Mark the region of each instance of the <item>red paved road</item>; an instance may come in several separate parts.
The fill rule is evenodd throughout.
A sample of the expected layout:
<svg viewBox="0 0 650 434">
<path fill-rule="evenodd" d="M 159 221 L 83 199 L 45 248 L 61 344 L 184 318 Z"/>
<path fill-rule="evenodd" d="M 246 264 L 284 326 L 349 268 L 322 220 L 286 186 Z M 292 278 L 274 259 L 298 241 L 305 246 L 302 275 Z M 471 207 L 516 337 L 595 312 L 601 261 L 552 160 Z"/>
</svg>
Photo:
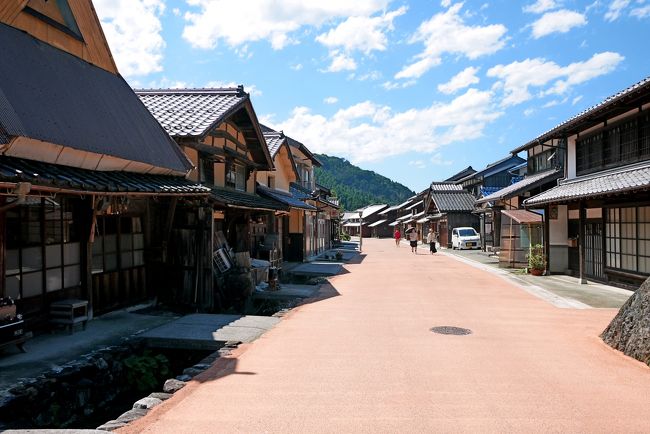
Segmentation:
<svg viewBox="0 0 650 434">
<path fill-rule="evenodd" d="M 392 240 L 364 240 L 365 261 L 347 266 L 350 272 L 332 279 L 333 288 L 340 295 L 300 307 L 291 313 L 281 324 L 254 343 L 239 350 L 236 358 L 222 361 L 168 401 L 122 432 L 182 433 L 231 432 L 650 432 L 650 368 L 609 348 L 597 336 L 616 312 L 612 310 L 572 310 L 555 308 L 494 275 L 441 255 L 430 257 L 426 251 L 415 257 L 407 246 L 396 249 Z M 475 333 L 467 336 L 444 336 L 431 333 L 428 329 L 441 324 L 469 328 Z"/>
</svg>

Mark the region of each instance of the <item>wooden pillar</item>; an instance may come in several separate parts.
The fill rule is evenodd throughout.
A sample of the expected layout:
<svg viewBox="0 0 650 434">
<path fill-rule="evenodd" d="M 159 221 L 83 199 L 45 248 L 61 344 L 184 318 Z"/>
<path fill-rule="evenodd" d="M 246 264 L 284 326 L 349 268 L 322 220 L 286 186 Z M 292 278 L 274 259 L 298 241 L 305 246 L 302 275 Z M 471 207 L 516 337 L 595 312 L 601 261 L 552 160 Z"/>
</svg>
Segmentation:
<svg viewBox="0 0 650 434">
<path fill-rule="evenodd" d="M 544 251 L 546 268 L 545 275 L 551 275 L 550 268 L 550 206 L 546 205 L 544 209 L 543 224 L 543 239 Z"/>
<path fill-rule="evenodd" d="M 587 282 L 585 275 L 585 235 L 586 213 L 584 202 L 581 201 L 579 204 L 579 266 L 579 274 L 580 284 L 586 284 Z"/>
<path fill-rule="evenodd" d="M 85 242 L 85 251 L 82 251 L 82 270 L 84 295 L 88 303 L 88 318 L 92 319 L 94 315 L 93 278 L 92 274 L 93 260 L 93 245 L 95 237 L 95 233 L 97 218 L 97 206 L 96 201 L 101 199 L 93 196 L 90 202 L 90 210 L 84 207 L 82 215 L 84 220 L 81 225 L 88 238 L 83 239 Z"/>
<path fill-rule="evenodd" d="M 6 229 L 6 211 L 0 211 L 0 297 L 5 296 L 6 294 L 5 281 L 6 283 L 6 268 L 5 264 L 6 258 L 6 239 L 5 235 Z M 2 196 L 0 199 L 0 207 L 4 206 L 6 202 L 6 197 Z"/>
</svg>

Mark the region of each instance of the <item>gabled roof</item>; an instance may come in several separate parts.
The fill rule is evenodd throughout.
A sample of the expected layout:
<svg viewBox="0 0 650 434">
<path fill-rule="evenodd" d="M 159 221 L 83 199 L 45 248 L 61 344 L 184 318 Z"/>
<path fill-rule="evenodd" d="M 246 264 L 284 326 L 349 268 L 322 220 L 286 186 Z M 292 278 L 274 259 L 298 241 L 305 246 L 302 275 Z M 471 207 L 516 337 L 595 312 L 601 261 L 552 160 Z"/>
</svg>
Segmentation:
<svg viewBox="0 0 650 434">
<path fill-rule="evenodd" d="M 306 157 L 312 161 L 312 165 L 319 167 L 323 166 L 322 164 L 305 145 L 298 141 L 288 136 L 287 135 L 288 142 L 290 146 L 295 148 L 301 151 Z"/>
<path fill-rule="evenodd" d="M 317 208 L 304 202 L 290 194 L 291 193 L 284 192 L 259 185 L 258 184 L 257 190 L 260 195 L 265 196 L 282 203 L 290 207 L 311 210 L 316 210 Z"/>
<path fill-rule="evenodd" d="M 7 143 L 11 137 L 25 137 L 99 155 L 106 155 L 162 169 L 155 171 L 186 174 L 192 167 L 190 162 L 141 103 L 123 78 L 45 43 L 21 31 L 0 23 L 0 75 L 0 129 L 3 133 L 0 142 Z M 58 163 L 60 152 L 51 163 Z"/>
<path fill-rule="evenodd" d="M 294 196 L 299 198 L 301 200 L 305 200 L 312 199 L 313 201 L 314 197 L 313 194 L 307 189 L 304 187 L 296 183 L 292 182 L 291 184 L 290 182 L 290 191 Z"/>
<path fill-rule="evenodd" d="M 118 171 L 99 171 L 58 165 L 25 159 L 0 156 L 0 181 L 13 183 L 26 182 L 32 184 L 32 190 L 38 191 L 43 190 L 53 192 L 62 191 L 72 193 L 79 192 L 79 194 L 93 192 L 108 194 L 146 194 L 169 195 L 208 195 L 210 188 L 177 176 L 156 175 Z"/>
<path fill-rule="evenodd" d="M 279 210 L 286 211 L 290 208 L 288 205 L 270 198 L 260 196 L 260 195 L 251 193 L 243 192 L 227 188 L 213 187 L 211 190 L 211 199 L 218 203 L 227 207 L 236 208 L 241 208 L 257 210 L 267 210 L 272 211 Z"/>
<path fill-rule="evenodd" d="M 567 202 L 585 198 L 593 198 L 632 192 L 633 191 L 642 191 L 650 189 L 650 161 L 642 163 L 605 171 L 568 180 L 560 181 L 559 185 L 540 194 L 530 198 L 524 202 L 526 206 L 539 205 L 549 203 Z"/>
<path fill-rule="evenodd" d="M 431 198 L 435 204 L 438 211 L 444 213 L 444 212 L 465 211 L 470 211 L 474 210 L 475 200 L 474 196 L 465 191 L 458 192 L 431 192 Z"/>
<path fill-rule="evenodd" d="M 608 97 L 599 103 L 570 118 L 548 131 L 542 134 L 525 144 L 512 150 L 511 153 L 516 154 L 540 143 L 543 143 L 551 139 L 572 135 L 593 125 L 597 125 L 607 118 L 621 114 L 650 101 L 650 77 L 647 77 L 627 88 Z"/>
<path fill-rule="evenodd" d="M 543 223 L 542 215 L 527 210 L 519 209 L 514 209 L 512 210 L 502 210 L 501 213 L 514 220 L 518 223 L 529 224 L 539 224 Z"/>
<path fill-rule="evenodd" d="M 382 219 L 368 225 L 368 227 L 372 228 L 378 226 L 387 222 L 387 220 L 386 219 Z"/>
<path fill-rule="evenodd" d="M 228 120 L 233 122 L 241 129 L 255 161 L 260 164 L 266 163 L 269 167 L 273 167 L 271 158 L 249 96 L 244 90 L 243 85 L 235 88 L 175 89 L 139 89 L 135 91 L 143 103 L 171 136 L 178 139 L 188 138 L 201 139 L 217 128 L 220 124 Z"/>
<path fill-rule="evenodd" d="M 451 183 L 443 182 L 432 182 L 430 188 L 432 192 L 453 191 L 463 191 L 463 187 L 460 185 Z"/>
<path fill-rule="evenodd" d="M 554 169 L 527 176 L 521 180 L 494 193 L 477 200 L 477 203 L 481 203 L 505 199 L 519 195 L 537 187 L 553 181 L 560 178 L 564 173 L 559 169 Z"/>
<path fill-rule="evenodd" d="M 265 141 L 272 159 L 274 160 L 283 146 L 286 147 L 288 157 L 293 171 L 298 180 L 300 175 L 299 173 L 286 137 L 282 132 L 278 132 L 271 129 L 260 124 L 260 127 L 263 127 L 262 130 Z"/>
<path fill-rule="evenodd" d="M 367 218 L 380 211 L 386 208 L 388 206 L 385 204 L 378 204 L 374 205 L 371 205 L 357 211 L 362 211 L 362 218 Z"/>
<path fill-rule="evenodd" d="M 468 167 L 462 170 L 448 178 L 443 181 L 444 182 L 455 182 L 463 178 L 476 172 L 477 171 L 472 168 L 472 166 L 468 166 Z"/>
<path fill-rule="evenodd" d="M 467 176 L 463 178 L 458 181 L 460 183 L 471 179 L 480 177 L 485 178 L 501 172 L 507 171 L 523 163 L 526 163 L 526 160 L 516 155 L 510 155 L 495 162 L 488 164 L 486 168 Z"/>
<path fill-rule="evenodd" d="M 381 211 L 380 214 L 384 215 L 385 214 L 392 211 L 401 209 L 410 204 L 413 202 L 414 198 L 411 198 L 400 204 L 389 207 Z"/>
</svg>

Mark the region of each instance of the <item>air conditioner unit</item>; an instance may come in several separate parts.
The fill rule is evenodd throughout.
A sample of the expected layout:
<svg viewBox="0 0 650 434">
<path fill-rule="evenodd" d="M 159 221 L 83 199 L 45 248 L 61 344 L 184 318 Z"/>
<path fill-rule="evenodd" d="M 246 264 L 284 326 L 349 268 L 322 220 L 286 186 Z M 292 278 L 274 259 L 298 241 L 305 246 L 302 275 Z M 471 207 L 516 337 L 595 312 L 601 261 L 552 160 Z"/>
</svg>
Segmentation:
<svg viewBox="0 0 650 434">
<path fill-rule="evenodd" d="M 232 266 L 227 254 L 226 253 L 223 248 L 215 251 L 213 255 L 213 261 L 214 265 L 218 268 L 221 273 L 228 271 Z"/>
</svg>

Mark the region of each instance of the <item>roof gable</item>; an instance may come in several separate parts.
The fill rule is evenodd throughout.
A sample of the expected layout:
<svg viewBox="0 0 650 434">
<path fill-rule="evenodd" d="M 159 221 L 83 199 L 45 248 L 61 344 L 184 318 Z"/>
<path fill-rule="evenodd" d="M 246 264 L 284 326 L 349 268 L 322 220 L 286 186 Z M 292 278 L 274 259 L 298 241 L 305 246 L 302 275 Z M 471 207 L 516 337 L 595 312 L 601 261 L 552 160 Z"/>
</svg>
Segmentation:
<svg viewBox="0 0 650 434">
<path fill-rule="evenodd" d="M 272 159 L 249 96 L 244 90 L 243 85 L 236 88 L 182 89 L 137 89 L 136 93 L 147 108 L 169 134 L 176 139 L 202 139 L 224 122 L 230 121 L 236 124 L 241 130 L 244 136 L 256 163 L 272 167 Z"/>
<path fill-rule="evenodd" d="M 191 167 L 189 161 L 141 103 L 128 84 L 120 77 L 41 41 L 19 30 L 0 23 L 0 58 L 13 60 L 9 62 L 0 62 L 0 129 L 4 129 L 6 142 L 11 136 L 27 138 L 93 154 L 99 158 L 105 155 L 162 169 L 161 173 L 165 171 L 185 174 Z M 12 155 L 66 165 L 58 156 L 38 158 L 38 154 L 33 156 L 8 152 Z"/>
</svg>

